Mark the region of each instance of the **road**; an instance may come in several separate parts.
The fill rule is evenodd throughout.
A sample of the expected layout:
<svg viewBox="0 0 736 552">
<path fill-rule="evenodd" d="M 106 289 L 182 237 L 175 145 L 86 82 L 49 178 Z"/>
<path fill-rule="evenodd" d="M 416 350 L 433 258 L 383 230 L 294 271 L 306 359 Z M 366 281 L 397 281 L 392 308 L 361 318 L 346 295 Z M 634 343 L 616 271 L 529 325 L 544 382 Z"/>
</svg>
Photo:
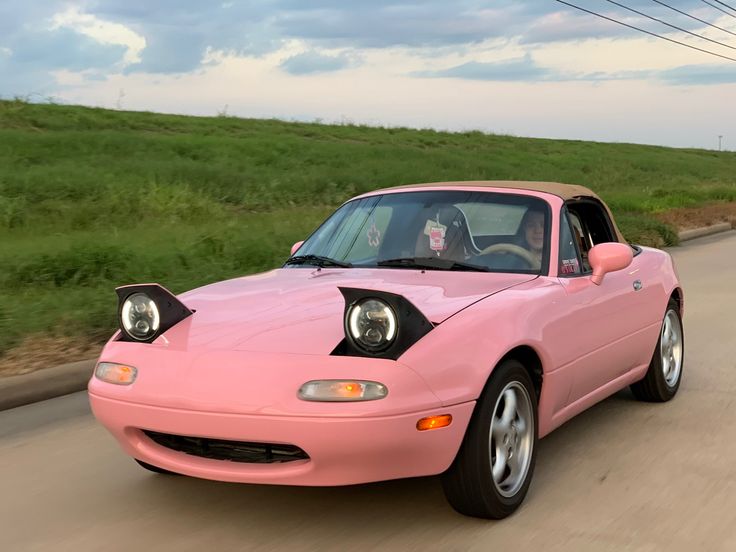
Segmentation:
<svg viewBox="0 0 736 552">
<path fill-rule="evenodd" d="M 525 503 L 513 517 L 498 523 L 460 517 L 446 505 L 438 478 L 423 478 L 341 488 L 306 488 L 239 485 L 151 474 L 139 468 L 92 418 L 83 392 L 0 413 L 0 549 L 9 552 L 31 550 L 77 551 L 130 550 L 448 550 L 634 550 L 736 550 L 736 352 L 733 315 L 736 311 L 736 232 L 699 240 L 673 251 L 685 289 L 686 364 L 683 382 L 677 399 L 663 406 L 639 403 L 626 391 L 602 402 L 541 441 L 535 477 Z"/>
</svg>

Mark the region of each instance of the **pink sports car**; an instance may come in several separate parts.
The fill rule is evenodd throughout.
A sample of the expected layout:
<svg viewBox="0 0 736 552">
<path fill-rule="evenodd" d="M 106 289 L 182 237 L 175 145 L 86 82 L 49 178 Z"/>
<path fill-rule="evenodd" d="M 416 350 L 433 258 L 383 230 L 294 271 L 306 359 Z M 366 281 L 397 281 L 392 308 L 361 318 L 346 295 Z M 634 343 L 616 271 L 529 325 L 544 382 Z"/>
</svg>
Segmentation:
<svg viewBox="0 0 736 552">
<path fill-rule="evenodd" d="M 618 230 L 606 205 L 585 187 L 539 182 L 449 182 L 405 186 L 370 192 L 346 202 L 305 241 L 296 244 L 282 268 L 210 285 L 176 297 L 156 283 L 118 287 L 120 329 L 105 346 L 88 387 L 93 412 L 127 453 L 148 469 L 221 481 L 297 485 L 344 485 L 399 478 L 440 474 L 447 499 L 459 513 L 485 518 L 504 518 L 523 501 L 531 482 L 539 439 L 590 406 L 629 385 L 638 399 L 665 402 L 677 393 L 683 369 L 683 292 L 669 253 L 628 244 Z"/>
</svg>

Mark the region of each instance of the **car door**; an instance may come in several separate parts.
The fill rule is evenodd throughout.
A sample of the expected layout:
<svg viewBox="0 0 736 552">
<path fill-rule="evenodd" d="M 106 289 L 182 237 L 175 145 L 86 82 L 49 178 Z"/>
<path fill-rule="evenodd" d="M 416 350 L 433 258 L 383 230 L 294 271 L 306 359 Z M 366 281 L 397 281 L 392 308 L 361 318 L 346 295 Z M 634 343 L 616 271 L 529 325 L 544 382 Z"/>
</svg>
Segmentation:
<svg viewBox="0 0 736 552">
<path fill-rule="evenodd" d="M 593 284 L 590 278 L 592 272 L 587 257 L 589 250 L 598 243 L 617 241 L 604 208 L 592 201 L 569 203 L 562 213 L 559 264 L 559 281 L 567 293 L 558 306 L 560 314 L 559 327 L 565 328 L 569 335 L 557 337 L 567 340 L 568 369 L 572 377 L 572 385 L 567 404 L 571 404 L 606 386 L 641 364 L 643 351 L 647 345 L 644 328 L 647 324 L 646 308 L 640 299 L 644 283 L 640 280 L 639 259 L 634 257 L 632 264 L 623 270 L 607 274 L 600 286 Z"/>
</svg>

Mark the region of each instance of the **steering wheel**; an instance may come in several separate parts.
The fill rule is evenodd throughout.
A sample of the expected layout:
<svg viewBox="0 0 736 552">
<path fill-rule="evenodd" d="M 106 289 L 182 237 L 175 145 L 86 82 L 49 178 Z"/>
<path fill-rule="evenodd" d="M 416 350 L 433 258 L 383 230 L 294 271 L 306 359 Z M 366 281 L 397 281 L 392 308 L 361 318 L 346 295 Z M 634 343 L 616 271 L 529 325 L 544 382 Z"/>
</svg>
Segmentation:
<svg viewBox="0 0 736 552">
<path fill-rule="evenodd" d="M 510 243 L 499 243 L 489 246 L 481 251 L 480 255 L 484 255 L 494 253 L 509 253 L 521 258 L 529 264 L 530 268 L 535 269 L 539 268 L 539 263 L 528 250 L 520 246 Z"/>
</svg>

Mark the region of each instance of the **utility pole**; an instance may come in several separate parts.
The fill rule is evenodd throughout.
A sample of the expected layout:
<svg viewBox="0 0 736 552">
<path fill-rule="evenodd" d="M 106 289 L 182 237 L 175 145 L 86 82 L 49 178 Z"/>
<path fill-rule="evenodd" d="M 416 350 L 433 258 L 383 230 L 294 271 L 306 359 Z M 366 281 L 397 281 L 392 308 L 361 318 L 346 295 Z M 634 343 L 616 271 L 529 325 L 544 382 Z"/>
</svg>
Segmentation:
<svg viewBox="0 0 736 552">
<path fill-rule="evenodd" d="M 719 143 L 718 147 L 718 151 L 720 151 L 723 149 L 721 148 L 723 135 L 719 135 L 718 137 Z"/>
</svg>

